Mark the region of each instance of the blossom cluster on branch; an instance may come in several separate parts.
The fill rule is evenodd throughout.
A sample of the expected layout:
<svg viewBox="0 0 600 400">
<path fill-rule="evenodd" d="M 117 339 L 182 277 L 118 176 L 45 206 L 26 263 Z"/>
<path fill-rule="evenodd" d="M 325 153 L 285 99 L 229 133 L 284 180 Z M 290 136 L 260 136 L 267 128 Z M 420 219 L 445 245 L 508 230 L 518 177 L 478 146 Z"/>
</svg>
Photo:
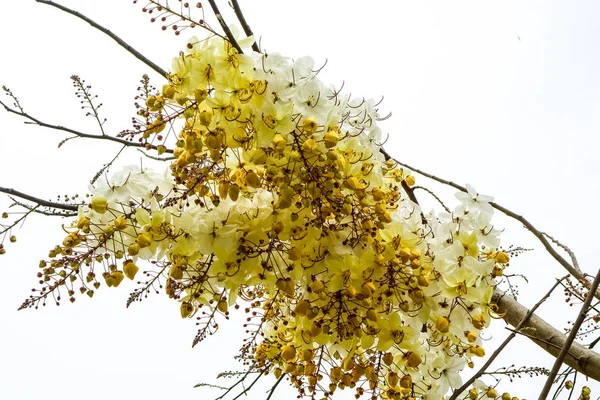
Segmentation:
<svg viewBox="0 0 600 400">
<path fill-rule="evenodd" d="M 492 225 L 491 198 L 474 192 L 456 194 L 461 204 L 451 213 L 425 213 L 402 190 L 414 185 L 414 176 L 381 153 L 378 105 L 372 100 L 352 98 L 321 82 L 310 57 L 294 60 L 277 54 L 241 53 L 227 41 L 215 37 L 204 40 L 192 39 L 186 52 L 176 57 L 163 90 L 147 94 L 140 109 L 140 140 L 163 153 L 171 146 L 174 159 L 162 173 L 130 167 L 91 188 L 91 202 L 79 208 L 79 216 L 68 228 L 63 242 L 50 251 L 49 260 L 40 262 L 40 288 L 21 307 L 34 307 L 65 290 L 72 302 L 77 291 L 91 295 L 102 285 L 117 287 L 125 278 L 136 279 L 142 259 L 152 263 L 155 271 L 146 271 L 147 285 L 133 294 L 131 301 L 139 299 L 151 284 L 163 285 L 167 296 L 180 301 L 181 317 L 196 317 L 202 326 L 193 344 L 217 330 L 219 320 L 240 307 L 247 313 L 249 337 L 243 342 L 241 354 L 247 368 L 280 376 L 286 373 L 302 395 L 330 394 L 349 387 L 358 397 L 438 399 L 463 383 L 458 372 L 485 353 L 480 333 L 498 313 L 492 298 L 497 279 L 508 265 L 511 254 L 499 248 L 499 230 Z M 495 389 L 478 383 L 467 395 L 473 397 L 498 397 Z M 243 49 L 254 43 L 251 38 L 238 42 Z"/>
</svg>

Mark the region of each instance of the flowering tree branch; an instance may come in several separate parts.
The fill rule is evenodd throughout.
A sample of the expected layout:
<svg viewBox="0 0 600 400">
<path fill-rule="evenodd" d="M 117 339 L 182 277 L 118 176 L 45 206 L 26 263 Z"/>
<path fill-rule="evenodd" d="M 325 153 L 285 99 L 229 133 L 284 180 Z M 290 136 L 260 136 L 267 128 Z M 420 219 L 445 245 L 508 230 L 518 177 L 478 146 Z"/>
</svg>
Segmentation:
<svg viewBox="0 0 600 400">
<path fill-rule="evenodd" d="M 535 314 L 532 314 L 525 324 L 520 327 L 520 330 L 527 332 L 527 337 L 554 357 L 558 357 L 563 348 L 567 347 L 568 351 L 563 362 L 592 379 L 600 382 L 600 354 L 597 353 L 576 342 L 566 347 L 567 338 L 563 333 L 546 322 Z M 503 317 L 504 321 L 516 328 L 524 317 L 529 313 L 528 309 L 500 290 L 496 290 L 492 300 L 499 306 L 499 312 L 504 314 Z"/>
<path fill-rule="evenodd" d="M 66 230 L 64 241 L 49 252 L 49 262 L 41 261 L 40 288 L 21 307 L 36 307 L 62 288 L 74 302 L 77 288 L 91 297 L 99 286 L 116 287 L 126 277 L 133 281 L 138 271 L 136 261 L 158 258 L 163 268 L 147 283 L 151 286 L 165 274 L 165 294 L 179 301 L 182 318 L 192 317 L 200 310 L 202 328 L 194 343 L 218 328 L 217 317 L 229 318 L 230 307 L 238 307 L 238 299 L 251 303 L 246 312 L 258 317 L 254 339 L 241 349 L 248 372 L 232 389 L 252 371 L 261 373 L 238 397 L 246 393 L 265 372 L 279 377 L 268 398 L 285 376 L 303 393 L 321 391 L 329 398 L 337 388 L 356 387 L 359 398 L 368 386 L 371 396 L 445 394 L 448 363 L 463 367 L 466 360 L 484 355 L 480 333 L 489 321 L 484 305 L 495 302 L 515 331 L 471 380 L 453 393 L 453 400 L 477 379 L 521 328 L 535 332 L 533 340 L 550 352 L 562 349 L 555 364 L 565 363 L 598 380 L 600 356 L 572 342 L 580 325 L 576 325 L 569 340 L 533 314 L 549 293 L 530 311 L 495 288 L 510 256 L 499 247 L 498 230 L 481 235 L 476 216 L 491 217 L 491 206 L 522 223 L 536 236 L 559 263 L 596 293 L 599 277 L 590 285 L 569 248 L 532 226 L 526 219 L 494 203 L 484 204 L 487 210 L 464 199 L 460 224 L 448 217 L 430 218 L 415 212 L 414 182 L 397 164 L 466 193 L 466 188 L 397 162 L 375 142 L 377 113 L 368 102 L 339 101 L 337 92 L 328 97 L 311 64 L 297 63 L 288 58 L 246 57 L 213 0 L 208 0 L 228 40 L 238 53 L 217 37 L 177 57 L 162 91 L 144 93 L 145 107 L 137 113 L 144 118 L 144 138 L 160 133 L 167 122 L 185 116 L 173 150 L 160 149 L 173 154 L 173 163 L 161 173 L 125 169 L 110 181 L 93 188 L 90 206 Z M 150 149 L 157 147 L 106 135 L 93 135 L 41 121 L 24 112 L 14 97 L 16 109 L 0 102 L 6 110 L 40 126 L 63 131 L 82 138 L 112 140 L 126 146 Z M 37 0 L 85 20 L 137 56 L 137 52 L 109 31 L 79 13 L 50 1 Z M 53 204 L 11 189 L 0 190 L 47 207 Z M 235 0 L 233 8 L 247 35 L 252 34 Z M 557 253 L 548 239 L 569 252 L 572 265 Z M 163 76 L 167 73 L 145 58 L 137 57 Z M 588 295 L 579 319 L 587 315 L 592 296 Z M 427 310 L 426 324 L 414 311 Z M 440 307 L 428 310 L 423 305 L 436 302 Z M 431 339 L 440 346 L 424 346 Z M 318 382 L 325 376 L 330 385 Z"/>
<path fill-rule="evenodd" d="M 449 400 L 453 400 L 457 399 L 459 395 L 469 388 L 475 381 L 478 378 L 484 373 L 497 357 L 517 334 L 517 333 L 528 321 L 538 307 L 542 305 L 550 296 L 552 293 L 566 277 L 564 277 L 557 281 L 550 289 L 523 317 L 519 323 L 515 327 L 515 329 L 494 352 L 476 373 L 470 378 L 459 388 L 455 389 Z"/>
<path fill-rule="evenodd" d="M 494 202 L 489 202 L 490 205 L 504 214 L 520 222 L 540 241 L 551 256 L 573 276 L 585 286 L 588 290 L 592 287 L 592 283 L 588 279 L 586 274 L 579 268 L 577 260 L 573 252 L 569 250 L 566 251 L 572 259 L 573 265 L 564 259 L 553 247 L 546 237 L 548 237 L 555 243 L 565 250 L 569 248 L 536 228 L 526 219 L 522 216 Z M 445 185 L 450 186 L 463 192 L 467 192 L 466 188 L 451 181 L 446 180 L 416 168 L 410 166 L 397 160 L 394 160 L 400 165 L 405 167 L 426 177 Z M 596 298 L 600 299 L 600 291 L 595 289 L 594 294 Z"/>
</svg>

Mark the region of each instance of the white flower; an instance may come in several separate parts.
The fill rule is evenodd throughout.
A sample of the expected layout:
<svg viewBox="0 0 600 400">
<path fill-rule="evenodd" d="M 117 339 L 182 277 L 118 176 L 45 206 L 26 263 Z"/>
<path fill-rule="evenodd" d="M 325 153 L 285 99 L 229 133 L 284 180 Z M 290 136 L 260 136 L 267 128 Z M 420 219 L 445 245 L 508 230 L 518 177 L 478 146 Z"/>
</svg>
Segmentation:
<svg viewBox="0 0 600 400">
<path fill-rule="evenodd" d="M 483 213 L 491 214 L 493 213 L 493 209 L 489 202 L 493 201 L 494 198 L 490 196 L 478 194 L 473 187 L 468 184 L 466 185 L 467 193 L 461 192 L 456 193 L 455 196 L 466 207 L 471 211 L 479 211 Z"/>
</svg>

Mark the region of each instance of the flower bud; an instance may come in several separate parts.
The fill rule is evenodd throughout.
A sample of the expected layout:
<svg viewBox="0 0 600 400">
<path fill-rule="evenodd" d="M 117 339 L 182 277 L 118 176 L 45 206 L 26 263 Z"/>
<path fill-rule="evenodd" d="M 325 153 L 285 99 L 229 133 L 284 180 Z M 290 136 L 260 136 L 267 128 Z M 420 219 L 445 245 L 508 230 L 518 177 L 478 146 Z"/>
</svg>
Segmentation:
<svg viewBox="0 0 600 400">
<path fill-rule="evenodd" d="M 232 201 L 236 201 L 238 199 L 240 191 L 240 187 L 236 184 L 232 184 L 229 188 L 229 196 Z"/>
<path fill-rule="evenodd" d="M 203 102 L 208 96 L 208 89 L 198 88 L 194 90 L 194 96 L 195 100 L 199 103 Z"/>
<path fill-rule="evenodd" d="M 123 280 L 124 279 L 124 275 L 122 271 L 115 271 L 111 273 L 111 275 L 114 279 L 113 287 L 118 287 Z"/>
<path fill-rule="evenodd" d="M 396 372 L 389 372 L 387 376 L 387 381 L 390 388 L 394 388 L 398 385 L 399 381 L 399 378 Z"/>
<path fill-rule="evenodd" d="M 260 179 L 258 175 L 253 170 L 249 170 L 246 175 L 245 180 L 246 184 L 249 186 L 256 188 L 260 187 Z"/>
<path fill-rule="evenodd" d="M 322 280 L 317 280 L 313 282 L 312 282 L 310 287 L 312 292 L 316 294 L 318 294 L 324 290 L 325 286 Z"/>
<path fill-rule="evenodd" d="M 294 311 L 296 315 L 302 316 L 306 315 L 308 311 L 311 307 L 309 302 L 306 300 L 302 300 L 297 303 L 295 308 Z"/>
<path fill-rule="evenodd" d="M 387 352 L 383 355 L 382 359 L 385 364 L 389 366 L 390 365 L 392 364 L 394 358 L 392 354 L 393 353 Z"/>
<path fill-rule="evenodd" d="M 444 333 L 448 332 L 449 328 L 450 322 L 447 317 L 439 316 L 436 322 L 436 327 L 440 332 Z"/>
<path fill-rule="evenodd" d="M 281 134 L 277 133 L 278 134 L 275 134 L 272 140 L 272 145 L 275 150 L 281 153 L 285 150 L 286 144 L 286 140 Z"/>
<path fill-rule="evenodd" d="M 339 381 L 341 378 L 343 374 L 343 372 L 341 368 L 339 367 L 335 367 L 331 369 L 330 373 L 330 377 L 332 381 Z"/>
<path fill-rule="evenodd" d="M 128 254 L 131 256 L 135 256 L 139 253 L 140 249 L 140 245 L 137 243 L 132 243 L 128 248 Z"/>
<path fill-rule="evenodd" d="M 118 217 L 113 221 L 114 225 L 114 228 L 119 231 L 125 229 L 127 226 L 127 222 L 126 218 L 122 215 Z"/>
<path fill-rule="evenodd" d="M 145 233 L 138 234 L 138 236 L 136 241 L 141 249 L 149 246 L 151 245 L 153 240 L 152 237 L 151 233 L 147 232 Z"/>
<path fill-rule="evenodd" d="M 173 86 L 167 85 L 163 85 L 162 92 L 164 97 L 169 99 L 173 99 L 175 94 L 175 89 Z"/>
<path fill-rule="evenodd" d="M 296 350 L 294 346 L 288 345 L 283 345 L 281 348 L 281 352 L 280 354 L 283 360 L 288 361 L 292 361 L 296 356 Z"/>
<path fill-rule="evenodd" d="M 476 341 L 478 336 L 476 332 L 473 331 L 469 331 L 466 335 L 467 340 L 471 343 L 472 343 Z"/>
<path fill-rule="evenodd" d="M 139 269 L 134 263 L 132 260 L 126 260 L 123 265 L 123 271 L 127 277 L 131 280 L 133 280 Z"/>
<path fill-rule="evenodd" d="M 338 131 L 337 129 L 332 129 L 330 128 L 328 132 L 324 135 L 324 141 L 325 147 L 329 149 L 330 148 L 335 147 L 339 140 L 339 136 Z"/>
<path fill-rule="evenodd" d="M 405 180 L 406 184 L 410 187 L 414 185 L 415 184 L 415 180 L 414 176 L 410 175 L 405 178 Z"/>
<path fill-rule="evenodd" d="M 407 374 L 400 379 L 400 386 L 403 388 L 407 389 L 411 389 L 412 387 L 412 379 L 411 375 Z"/>
<path fill-rule="evenodd" d="M 98 194 L 94 196 L 93 195 L 90 206 L 96 213 L 102 214 L 106 212 L 108 207 L 108 203 L 105 197 L 101 195 Z"/>
<path fill-rule="evenodd" d="M 225 301 L 222 300 L 218 302 L 217 307 L 217 308 L 220 312 L 225 313 L 228 311 L 228 305 L 226 301 Z"/>
<path fill-rule="evenodd" d="M 486 396 L 489 398 L 496 398 L 497 396 L 497 392 L 494 388 L 490 387 L 489 387 L 486 392 Z"/>
<path fill-rule="evenodd" d="M 497 253 L 495 259 L 497 263 L 503 264 L 509 262 L 510 258 L 506 252 L 501 251 Z"/>
<path fill-rule="evenodd" d="M 90 223 L 90 219 L 89 218 L 85 216 L 81 216 L 78 221 L 76 227 L 83 230 L 87 228 L 89 228 Z"/>
<path fill-rule="evenodd" d="M 419 366 L 421 364 L 422 360 L 419 354 L 415 352 L 409 352 L 407 356 L 407 365 L 410 367 L 415 368 Z"/>
<path fill-rule="evenodd" d="M 468 351 L 472 354 L 476 356 L 481 357 L 485 356 L 485 352 L 484 348 L 478 345 L 472 347 L 470 347 Z"/>
<path fill-rule="evenodd" d="M 476 329 L 481 330 L 485 327 L 485 323 L 486 323 L 484 315 L 481 313 L 477 314 L 472 317 L 472 324 Z"/>
<path fill-rule="evenodd" d="M 565 382 L 565 388 L 569 390 L 571 390 L 574 386 L 574 385 L 573 381 L 569 380 Z"/>
<path fill-rule="evenodd" d="M 194 312 L 194 307 L 191 303 L 187 302 L 182 302 L 180 306 L 180 309 L 181 317 L 184 318 L 190 317 Z"/>
<path fill-rule="evenodd" d="M 311 135 L 318 129 L 318 125 L 317 122 L 314 117 L 309 117 L 304 120 L 303 125 L 303 130 L 307 135 Z"/>
</svg>

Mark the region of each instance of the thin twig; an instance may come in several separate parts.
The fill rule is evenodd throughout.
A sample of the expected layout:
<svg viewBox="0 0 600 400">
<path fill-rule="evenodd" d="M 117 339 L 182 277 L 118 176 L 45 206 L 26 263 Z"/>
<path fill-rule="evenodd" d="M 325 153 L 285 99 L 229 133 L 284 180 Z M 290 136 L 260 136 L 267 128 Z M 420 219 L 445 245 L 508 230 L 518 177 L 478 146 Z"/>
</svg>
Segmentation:
<svg viewBox="0 0 600 400">
<path fill-rule="evenodd" d="M 231 0 L 232 5 L 235 13 L 247 37 L 253 36 L 253 33 L 244 16 L 237 0 Z M 256 40 L 252 43 L 252 48 L 256 53 L 261 53 L 260 49 L 257 44 Z"/>
<path fill-rule="evenodd" d="M 422 186 L 416 186 L 412 188 L 413 192 L 418 189 L 426 191 L 428 193 L 437 200 L 439 204 L 443 207 L 446 212 L 450 214 L 452 212 L 451 211 L 442 201 L 434 192 L 427 188 Z"/>
<path fill-rule="evenodd" d="M 494 352 L 479 370 L 477 373 L 476 373 L 459 388 L 454 391 L 449 399 L 450 400 L 454 400 L 471 385 L 475 382 L 475 380 L 481 376 L 497 357 L 516 335 L 513 331 Z M 566 278 L 566 276 L 556 282 L 551 288 L 529 311 L 521 320 L 515 328 L 516 332 L 525 324 L 534 313 L 537 308 L 546 301 L 557 286 L 559 286 L 560 282 Z"/>
<path fill-rule="evenodd" d="M 73 134 L 78 137 L 92 139 L 105 140 L 115 142 L 130 147 L 147 148 L 148 145 L 149 147 L 156 150 L 156 146 L 142 143 L 136 143 L 120 138 L 108 135 L 98 135 L 90 134 L 59 125 L 50 124 L 42 121 L 23 111 L 19 111 L 7 106 L 4 102 L 0 101 L 0 105 L 4 107 L 6 111 L 23 117 L 31 121 L 30 123 L 43 127 L 51 129 L 58 130 Z M 174 151 L 167 148 L 166 153 L 171 153 Z"/>
<path fill-rule="evenodd" d="M 76 17 L 81 19 L 102 32 L 111 38 L 135 57 L 162 76 L 162 77 L 166 77 L 167 73 L 166 71 L 150 60 L 119 37 L 106 28 L 97 23 L 79 12 L 52 1 L 44 0 L 35 0 L 36 2 L 48 5 L 59 9 Z"/>
<path fill-rule="evenodd" d="M 53 202 L 41 199 L 24 193 L 11 188 L 0 187 L 0 192 L 5 193 L 9 195 L 15 196 L 31 201 L 41 206 L 45 207 L 65 210 L 70 211 L 77 211 L 79 206 Z"/>
<path fill-rule="evenodd" d="M 30 211 L 26 214 L 34 213 L 43 215 L 48 216 L 54 216 L 67 217 L 76 216 L 78 212 L 54 211 L 48 211 L 37 209 L 41 206 L 38 204 L 32 206 L 19 201 L 13 196 L 8 196 L 15 205 L 22 207 Z"/>
<path fill-rule="evenodd" d="M 542 236 L 543 235 L 549 239 L 558 246 L 562 248 L 564 251 L 568 253 L 572 261 L 575 268 L 579 270 L 579 264 L 575 255 L 573 251 L 567 246 L 563 244 L 548 234 L 544 232 L 541 232 Z"/>
<path fill-rule="evenodd" d="M 269 392 L 269 394 L 266 400 L 270 400 L 280 382 L 282 381 L 286 374 L 282 374 L 278 379 L 274 385 L 272 387 Z"/>
<path fill-rule="evenodd" d="M 556 359 L 552 369 L 540 394 L 539 400 L 545 400 L 549 393 L 555 378 L 558 373 L 569 350 L 576 337 L 578 332 L 586 317 L 589 310 L 589 307 L 594 297 L 590 294 L 595 292 L 600 284 L 600 269 L 599 269 L 590 289 L 590 293 L 586 298 L 582 306 L 577 319 L 574 323 L 571 331 L 565 342 L 561 351 Z"/>
<path fill-rule="evenodd" d="M 214 0 L 208 0 L 218 21 L 227 37 L 227 39 L 241 55 L 243 52 L 237 41 L 233 35 L 231 31 L 225 22 L 222 15 L 219 10 Z"/>
</svg>

